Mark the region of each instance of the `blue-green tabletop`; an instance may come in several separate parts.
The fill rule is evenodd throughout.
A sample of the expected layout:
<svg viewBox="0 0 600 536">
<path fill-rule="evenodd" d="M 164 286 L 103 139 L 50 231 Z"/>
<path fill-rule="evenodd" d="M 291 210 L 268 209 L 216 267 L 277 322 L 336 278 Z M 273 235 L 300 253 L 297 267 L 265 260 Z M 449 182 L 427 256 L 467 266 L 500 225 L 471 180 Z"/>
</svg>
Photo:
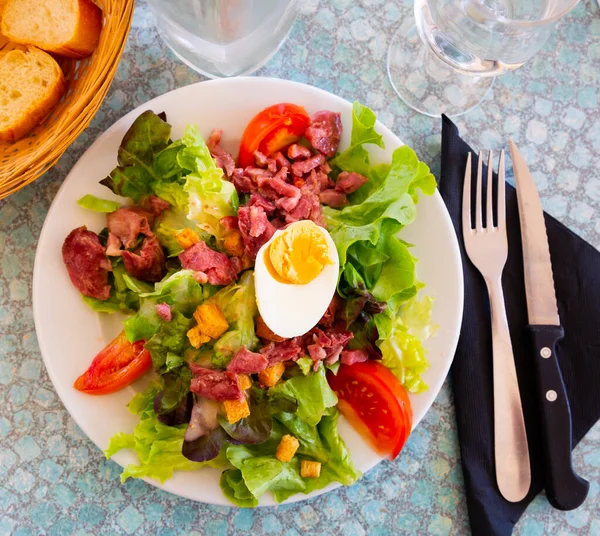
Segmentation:
<svg viewBox="0 0 600 536">
<path fill-rule="evenodd" d="M 163 492 L 141 481 L 119 482 L 120 466 L 108 460 L 78 428 L 59 400 L 44 368 L 37 343 L 32 314 L 31 282 L 36 245 L 47 210 L 59 186 L 82 153 L 102 132 L 125 113 L 157 95 L 203 79 L 168 52 L 155 31 L 146 1 L 137 1 L 131 33 L 112 87 L 89 128 L 75 141 L 53 169 L 0 204 L 0 535 L 175 534 L 242 535 L 246 534 L 392 535 L 400 534 L 465 535 L 469 530 L 452 395 L 448 381 L 397 461 L 381 463 L 354 486 L 296 504 L 252 510 L 203 505 Z M 545 209 L 595 246 L 600 248 L 600 10 L 595 0 L 584 0 L 559 25 L 542 51 L 522 68 L 499 78 L 486 102 L 457 121 L 465 138 L 478 148 L 505 148 L 509 136 L 518 143 L 532 170 Z M 412 12 L 412 0 L 299 0 L 300 15 L 285 45 L 257 74 L 300 81 L 325 89 L 350 100 L 358 99 L 375 110 L 381 120 L 438 173 L 440 158 L 440 121 L 414 112 L 398 100 L 387 79 L 385 63 L 388 44 L 401 21 Z M 542 495 L 533 502 L 515 528 L 516 535 L 600 535 L 600 425 L 596 426 L 574 451 L 575 468 L 591 482 L 590 496 L 580 509 L 567 513 L 552 509 Z"/>
</svg>

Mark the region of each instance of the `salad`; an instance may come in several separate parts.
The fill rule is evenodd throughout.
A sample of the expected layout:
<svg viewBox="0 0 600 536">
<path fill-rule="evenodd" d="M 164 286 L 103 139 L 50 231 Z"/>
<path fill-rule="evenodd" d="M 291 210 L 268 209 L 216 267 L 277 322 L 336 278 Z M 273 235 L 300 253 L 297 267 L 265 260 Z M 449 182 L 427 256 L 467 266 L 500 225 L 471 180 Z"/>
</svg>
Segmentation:
<svg viewBox="0 0 600 536">
<path fill-rule="evenodd" d="M 148 388 L 134 396 L 127 408 L 140 418 L 134 432 L 113 435 L 106 451 L 107 458 L 124 448 L 134 450 L 140 462 L 125 468 L 120 479 L 148 477 L 164 483 L 176 471 L 194 471 L 206 466 L 222 468 L 220 483 L 223 492 L 236 506 L 255 507 L 263 493 L 271 491 L 278 502 L 337 482 L 349 486 L 361 477 L 338 430 L 339 413 L 345 416 L 378 453 L 393 459 L 399 454 L 413 426 L 409 394 L 428 389 L 420 376 L 428 367 L 423 342 L 433 334 L 430 297 L 421 298 L 411 246 L 398 237 L 398 232 L 415 219 L 419 193 L 432 196 L 437 185 L 427 166 L 405 145 L 395 150 L 390 163 L 372 164 L 367 145 L 384 146 L 373 111 L 358 103 L 354 103 L 349 148 L 338 151 L 343 127 L 339 113 L 324 110 L 309 115 L 302 106 L 281 102 L 258 113 L 244 130 L 237 160 L 221 147 L 222 130 L 214 130 L 205 142 L 196 125 L 188 125 L 182 138 L 173 142 L 167 116 L 146 110 L 133 122 L 118 150 L 118 165 L 101 183 L 123 199 L 122 203 L 87 195 L 77 201 L 82 207 L 106 214 L 106 227 L 98 234 L 83 226 L 73 230 L 63 242 L 62 257 L 71 280 L 89 307 L 101 314 L 126 313 L 122 332 L 94 358 L 89 368 L 75 381 L 74 388 L 89 395 L 108 395 L 148 375 Z"/>
</svg>

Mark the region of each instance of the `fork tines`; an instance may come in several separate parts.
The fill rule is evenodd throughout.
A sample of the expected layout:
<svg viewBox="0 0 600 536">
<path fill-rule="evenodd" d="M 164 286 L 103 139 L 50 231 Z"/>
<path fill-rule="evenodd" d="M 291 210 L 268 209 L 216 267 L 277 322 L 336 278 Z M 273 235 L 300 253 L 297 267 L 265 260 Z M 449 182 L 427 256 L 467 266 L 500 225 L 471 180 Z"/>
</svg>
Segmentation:
<svg viewBox="0 0 600 536">
<path fill-rule="evenodd" d="M 487 165 L 488 169 L 486 191 L 486 216 L 485 227 L 483 222 L 482 195 L 482 176 L 483 172 L 482 167 L 482 152 L 478 154 L 477 174 L 475 200 L 475 225 L 473 228 L 472 219 L 472 211 L 465 208 L 472 207 L 471 200 L 472 193 L 471 176 L 470 172 L 472 164 L 471 155 L 469 151 L 467 162 L 467 169 L 464 180 L 463 197 L 463 209 L 462 213 L 463 223 L 463 230 L 469 229 L 473 232 L 482 232 L 498 230 L 505 228 L 505 168 L 504 153 L 503 149 L 500 153 L 498 173 L 498 188 L 496 208 L 496 226 L 492 225 L 494 221 L 493 214 L 493 152 L 489 151 L 488 161 Z"/>
</svg>

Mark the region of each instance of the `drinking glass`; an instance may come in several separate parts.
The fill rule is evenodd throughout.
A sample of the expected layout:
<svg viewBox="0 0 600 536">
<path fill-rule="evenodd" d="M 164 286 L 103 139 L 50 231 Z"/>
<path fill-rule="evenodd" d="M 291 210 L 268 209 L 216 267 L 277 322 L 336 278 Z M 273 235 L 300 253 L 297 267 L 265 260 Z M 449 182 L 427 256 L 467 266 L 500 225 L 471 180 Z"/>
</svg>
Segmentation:
<svg viewBox="0 0 600 536">
<path fill-rule="evenodd" d="M 267 62 L 283 43 L 290 31 L 295 20 L 297 0 L 148 0 L 150 5 L 159 34 L 178 58 L 195 70 L 211 78 L 228 77 L 251 73 Z"/>
<path fill-rule="evenodd" d="M 435 117 L 443 113 L 454 116 L 467 112 L 481 102 L 493 85 L 494 77 L 518 68 L 540 50 L 558 21 L 576 6 L 579 0 L 415 0 L 414 11 L 415 21 L 404 21 L 392 40 L 388 54 L 388 75 L 395 90 L 405 103 L 419 112 Z"/>
</svg>

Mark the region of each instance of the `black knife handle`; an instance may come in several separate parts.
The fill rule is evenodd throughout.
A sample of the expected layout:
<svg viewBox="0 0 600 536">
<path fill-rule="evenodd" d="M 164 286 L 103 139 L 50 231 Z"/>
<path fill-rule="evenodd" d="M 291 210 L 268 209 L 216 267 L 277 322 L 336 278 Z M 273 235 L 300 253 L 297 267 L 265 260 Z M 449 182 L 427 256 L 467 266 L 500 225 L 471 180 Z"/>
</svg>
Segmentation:
<svg viewBox="0 0 600 536">
<path fill-rule="evenodd" d="M 572 446 L 571 421 L 571 412 L 560 368 L 556 355 L 556 343 L 565 336 L 562 326 L 542 325 L 533 325 L 528 327 L 532 332 L 539 389 L 538 394 L 540 401 L 545 464 L 544 473 L 546 484 L 545 488 L 548 500 L 553 507 L 562 510 L 572 510 L 578 507 L 584 502 L 589 490 L 589 482 L 578 476 L 573 469 L 571 455 Z"/>
</svg>

